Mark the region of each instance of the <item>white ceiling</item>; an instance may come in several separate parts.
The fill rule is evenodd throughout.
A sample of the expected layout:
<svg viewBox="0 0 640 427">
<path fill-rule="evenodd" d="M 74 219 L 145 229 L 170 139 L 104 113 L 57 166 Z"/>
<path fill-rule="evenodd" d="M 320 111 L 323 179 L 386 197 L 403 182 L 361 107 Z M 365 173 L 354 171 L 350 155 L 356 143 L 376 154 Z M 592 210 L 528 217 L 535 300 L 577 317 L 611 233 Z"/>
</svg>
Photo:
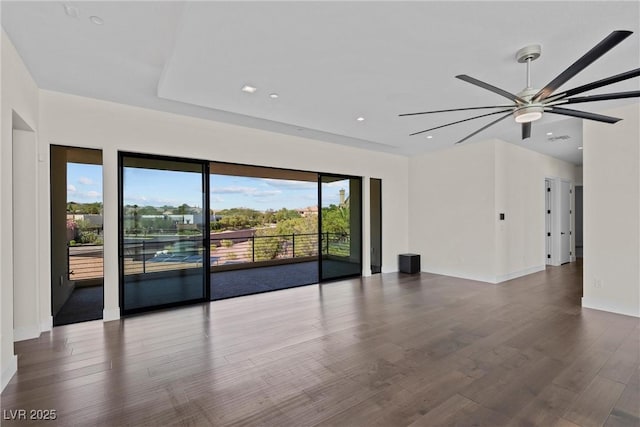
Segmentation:
<svg viewBox="0 0 640 427">
<path fill-rule="evenodd" d="M 640 66 L 640 3 L 636 1 L 498 2 L 363 2 L 14 2 L 2 1 L 2 23 L 40 88 L 210 119 L 371 149 L 408 155 L 446 147 L 497 117 L 487 117 L 431 132 L 432 140 L 409 133 L 490 111 L 448 113 L 400 118 L 399 113 L 474 106 L 510 104 L 506 99 L 453 77 L 464 73 L 514 93 L 525 87 L 525 66 L 514 61 L 516 50 L 531 43 L 542 44 L 543 55 L 532 64 L 532 86 L 542 87 L 612 31 L 626 28 L 635 33 L 565 85 L 567 89 Z M 466 142 L 495 137 L 581 165 L 582 121 L 547 114 L 533 125 L 533 138 L 522 143 L 519 127 L 509 118 Z M 600 93 L 640 89 L 639 77 L 594 91 Z M 580 104 L 578 109 L 597 112 L 637 99 Z M 239 90 L 246 83 L 259 89 L 252 95 Z M 100 16 L 105 25 L 93 25 L 89 17 Z M 78 17 L 68 16 L 65 6 L 76 8 Z M 567 135 L 569 139 L 548 140 L 555 137 Z M 277 100 L 267 96 L 275 91 Z"/>
</svg>

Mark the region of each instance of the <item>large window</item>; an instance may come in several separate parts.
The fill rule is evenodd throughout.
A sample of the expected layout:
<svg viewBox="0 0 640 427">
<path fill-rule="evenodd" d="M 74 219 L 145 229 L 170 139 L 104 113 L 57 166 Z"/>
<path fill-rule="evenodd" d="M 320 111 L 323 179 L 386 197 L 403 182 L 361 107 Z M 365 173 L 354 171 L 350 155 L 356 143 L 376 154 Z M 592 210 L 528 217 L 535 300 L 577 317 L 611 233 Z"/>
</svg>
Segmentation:
<svg viewBox="0 0 640 427">
<path fill-rule="evenodd" d="M 361 178 L 311 172 L 133 154 L 120 153 L 120 295 L 123 314 L 173 305 L 232 297 L 310 284 L 358 275 L 362 273 L 362 223 Z"/>
</svg>

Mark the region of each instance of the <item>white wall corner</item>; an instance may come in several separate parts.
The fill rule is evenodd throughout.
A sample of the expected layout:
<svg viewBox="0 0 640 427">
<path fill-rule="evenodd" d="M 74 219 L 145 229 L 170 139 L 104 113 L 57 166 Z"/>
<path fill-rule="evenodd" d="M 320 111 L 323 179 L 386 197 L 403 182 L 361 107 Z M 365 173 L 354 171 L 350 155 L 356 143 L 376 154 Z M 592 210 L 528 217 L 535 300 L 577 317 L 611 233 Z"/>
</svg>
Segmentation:
<svg viewBox="0 0 640 427">
<path fill-rule="evenodd" d="M 41 321 L 40 327 L 40 331 L 42 332 L 51 331 L 53 327 L 53 316 L 48 316 L 45 320 Z"/>
<path fill-rule="evenodd" d="M 531 274 L 545 270 L 546 265 L 539 265 L 537 266 L 530 267 L 526 269 L 502 275 L 496 276 L 496 283 L 500 283 L 514 279 Z"/>
<path fill-rule="evenodd" d="M 595 299 L 587 297 L 582 297 L 582 307 L 585 308 L 592 309 L 609 312 L 640 318 L 640 310 L 632 308 L 626 307 L 621 307 L 615 303 L 605 302 L 600 299 Z"/>
<path fill-rule="evenodd" d="M 110 321 L 119 320 L 120 318 L 120 310 L 119 308 L 111 309 L 105 309 L 107 308 L 103 309 L 103 321 L 106 322 Z"/>
<path fill-rule="evenodd" d="M 14 342 L 22 341 L 24 340 L 35 339 L 39 337 L 41 332 L 40 325 L 36 324 L 25 326 L 22 327 L 14 328 Z"/>
<path fill-rule="evenodd" d="M 3 391 L 11 379 L 17 372 L 17 356 L 13 355 L 8 362 L 8 366 L 5 367 L 0 375 L 0 392 Z"/>
</svg>

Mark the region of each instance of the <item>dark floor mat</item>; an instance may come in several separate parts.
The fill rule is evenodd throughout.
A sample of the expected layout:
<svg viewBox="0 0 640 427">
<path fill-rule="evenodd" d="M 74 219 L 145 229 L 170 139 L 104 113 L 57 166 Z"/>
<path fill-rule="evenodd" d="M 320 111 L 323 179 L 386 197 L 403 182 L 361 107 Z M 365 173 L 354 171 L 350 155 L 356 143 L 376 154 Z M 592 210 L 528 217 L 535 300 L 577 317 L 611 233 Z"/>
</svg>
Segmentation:
<svg viewBox="0 0 640 427">
<path fill-rule="evenodd" d="M 256 293 L 282 289 L 311 284 L 318 283 L 318 262 L 306 262 L 301 263 L 223 272 L 216 272 L 211 275 L 211 298 L 215 300 Z"/>
<path fill-rule="evenodd" d="M 54 326 L 58 326 L 86 321 L 93 320 L 102 319 L 103 315 L 103 286 L 94 286 L 92 287 L 81 287 L 75 288 L 68 300 L 54 318 Z"/>
</svg>

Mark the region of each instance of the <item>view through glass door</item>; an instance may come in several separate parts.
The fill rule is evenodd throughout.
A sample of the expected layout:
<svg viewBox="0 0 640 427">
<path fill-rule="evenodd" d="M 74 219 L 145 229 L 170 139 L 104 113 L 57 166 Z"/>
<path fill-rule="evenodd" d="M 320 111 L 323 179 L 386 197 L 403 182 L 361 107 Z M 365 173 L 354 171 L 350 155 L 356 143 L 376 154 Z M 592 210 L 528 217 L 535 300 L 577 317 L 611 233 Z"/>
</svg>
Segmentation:
<svg viewBox="0 0 640 427">
<path fill-rule="evenodd" d="M 320 255 L 319 268 L 321 281 L 361 275 L 362 269 L 362 201 L 361 178 L 336 175 L 319 174 L 320 224 L 320 242 L 319 251 Z"/>
<path fill-rule="evenodd" d="M 140 157 L 135 155 L 121 155 L 121 248 L 120 257 L 122 277 L 121 282 L 122 307 L 125 313 L 150 308 L 204 300 L 207 292 L 209 255 L 206 246 L 208 242 L 209 215 L 206 209 L 206 167 L 205 163 L 161 158 Z"/>
</svg>

